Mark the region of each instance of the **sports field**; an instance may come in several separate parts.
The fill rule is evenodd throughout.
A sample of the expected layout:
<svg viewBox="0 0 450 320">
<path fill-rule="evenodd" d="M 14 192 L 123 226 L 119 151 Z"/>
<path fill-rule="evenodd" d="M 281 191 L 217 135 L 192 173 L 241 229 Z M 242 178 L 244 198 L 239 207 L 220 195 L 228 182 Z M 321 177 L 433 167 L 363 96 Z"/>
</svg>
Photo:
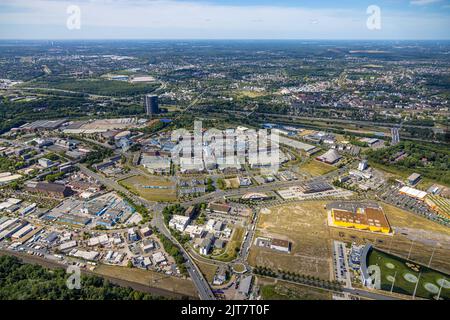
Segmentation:
<svg viewBox="0 0 450 320">
<path fill-rule="evenodd" d="M 394 282 L 393 291 L 395 292 L 412 296 L 416 290 L 415 296 L 428 299 L 436 299 L 440 291 L 440 299 L 450 299 L 450 278 L 449 276 L 426 267 L 386 253 L 375 249 L 372 249 L 368 256 L 368 265 L 377 265 L 380 269 L 381 290 L 390 291 Z"/>
<path fill-rule="evenodd" d="M 177 200 L 176 193 L 176 187 L 174 183 L 167 178 L 158 176 L 152 176 L 136 175 L 120 181 L 121 186 L 122 185 L 134 193 L 138 194 L 145 199 L 151 201 L 164 201 L 168 202 Z"/>
</svg>

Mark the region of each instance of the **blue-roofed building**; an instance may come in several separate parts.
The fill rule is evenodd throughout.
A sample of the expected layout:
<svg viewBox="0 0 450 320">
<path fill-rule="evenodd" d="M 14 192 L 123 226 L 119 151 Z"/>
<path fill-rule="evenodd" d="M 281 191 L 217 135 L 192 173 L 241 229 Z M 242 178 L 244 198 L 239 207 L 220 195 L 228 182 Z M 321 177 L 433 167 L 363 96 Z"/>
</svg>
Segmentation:
<svg viewBox="0 0 450 320">
<path fill-rule="evenodd" d="M 171 142 L 167 142 L 162 146 L 162 150 L 168 152 L 173 151 L 171 150 L 175 147 L 175 143 Z"/>
<path fill-rule="evenodd" d="M 51 232 L 45 239 L 44 241 L 49 244 L 50 244 L 57 240 L 58 236 L 58 233 L 55 232 Z"/>
<path fill-rule="evenodd" d="M 277 125 L 275 124 L 269 123 L 265 123 L 261 126 L 265 129 L 272 129 L 277 127 Z"/>
</svg>

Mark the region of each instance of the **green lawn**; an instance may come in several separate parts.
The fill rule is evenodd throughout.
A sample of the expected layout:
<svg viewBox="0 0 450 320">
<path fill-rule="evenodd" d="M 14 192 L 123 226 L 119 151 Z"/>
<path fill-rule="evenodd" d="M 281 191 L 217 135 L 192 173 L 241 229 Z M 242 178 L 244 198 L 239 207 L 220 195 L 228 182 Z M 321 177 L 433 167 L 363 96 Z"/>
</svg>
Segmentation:
<svg viewBox="0 0 450 320">
<path fill-rule="evenodd" d="M 302 164 L 299 166 L 300 170 L 304 171 L 310 174 L 315 177 L 323 175 L 335 170 L 337 170 L 337 167 L 319 161 L 314 159 L 311 159 L 306 162 Z"/>
<path fill-rule="evenodd" d="M 418 278 L 418 282 L 416 296 L 428 299 L 432 299 L 436 297 L 443 281 L 445 281 L 441 291 L 440 297 L 444 299 L 450 299 L 450 276 L 418 264 L 409 262 L 405 260 L 389 254 L 373 249 L 368 257 L 368 265 L 376 265 L 380 267 L 381 275 L 381 290 L 391 291 L 393 277 L 395 276 L 395 281 L 393 291 L 399 293 L 409 295 L 413 295 Z"/>
<path fill-rule="evenodd" d="M 232 237 L 229 242 L 226 246 L 224 253 L 220 254 L 216 256 L 212 256 L 213 259 L 225 262 L 227 262 L 231 261 L 236 258 L 239 249 L 243 240 L 245 229 L 241 227 L 236 227 L 233 233 Z"/>
<path fill-rule="evenodd" d="M 167 178 L 158 176 L 152 176 L 136 175 L 123 180 L 119 181 L 120 184 L 132 192 L 142 197 L 147 200 L 152 201 L 160 201 L 169 202 L 177 200 L 176 191 L 176 185 Z"/>
</svg>

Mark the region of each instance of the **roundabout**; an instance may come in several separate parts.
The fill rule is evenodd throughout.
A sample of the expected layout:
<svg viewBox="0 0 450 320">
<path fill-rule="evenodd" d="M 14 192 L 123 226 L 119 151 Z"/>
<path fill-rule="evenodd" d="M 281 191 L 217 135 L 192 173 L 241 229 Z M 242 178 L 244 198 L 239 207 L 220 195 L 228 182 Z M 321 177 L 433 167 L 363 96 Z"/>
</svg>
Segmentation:
<svg viewBox="0 0 450 320">
<path fill-rule="evenodd" d="M 232 268 L 233 268 L 233 271 L 238 274 L 242 274 L 246 272 L 247 270 L 246 266 L 244 264 L 240 263 L 235 263 Z"/>
</svg>

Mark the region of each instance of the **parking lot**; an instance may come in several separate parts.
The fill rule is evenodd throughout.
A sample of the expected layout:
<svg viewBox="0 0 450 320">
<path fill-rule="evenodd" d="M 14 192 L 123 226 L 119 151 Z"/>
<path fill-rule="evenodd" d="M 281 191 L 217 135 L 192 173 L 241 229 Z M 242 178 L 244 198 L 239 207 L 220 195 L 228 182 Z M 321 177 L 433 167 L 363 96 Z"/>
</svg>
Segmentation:
<svg viewBox="0 0 450 320">
<path fill-rule="evenodd" d="M 392 187 L 385 188 L 381 194 L 380 198 L 388 203 L 404 209 L 408 211 L 425 217 L 431 220 L 435 221 L 439 221 L 440 217 L 427 206 L 424 202 L 406 195 L 399 193 L 399 187 L 391 186 Z"/>
<path fill-rule="evenodd" d="M 335 279 L 345 284 L 346 287 L 351 288 L 351 278 L 349 270 L 348 261 L 347 249 L 344 242 L 337 241 L 333 241 L 333 255 L 334 267 Z"/>
</svg>

